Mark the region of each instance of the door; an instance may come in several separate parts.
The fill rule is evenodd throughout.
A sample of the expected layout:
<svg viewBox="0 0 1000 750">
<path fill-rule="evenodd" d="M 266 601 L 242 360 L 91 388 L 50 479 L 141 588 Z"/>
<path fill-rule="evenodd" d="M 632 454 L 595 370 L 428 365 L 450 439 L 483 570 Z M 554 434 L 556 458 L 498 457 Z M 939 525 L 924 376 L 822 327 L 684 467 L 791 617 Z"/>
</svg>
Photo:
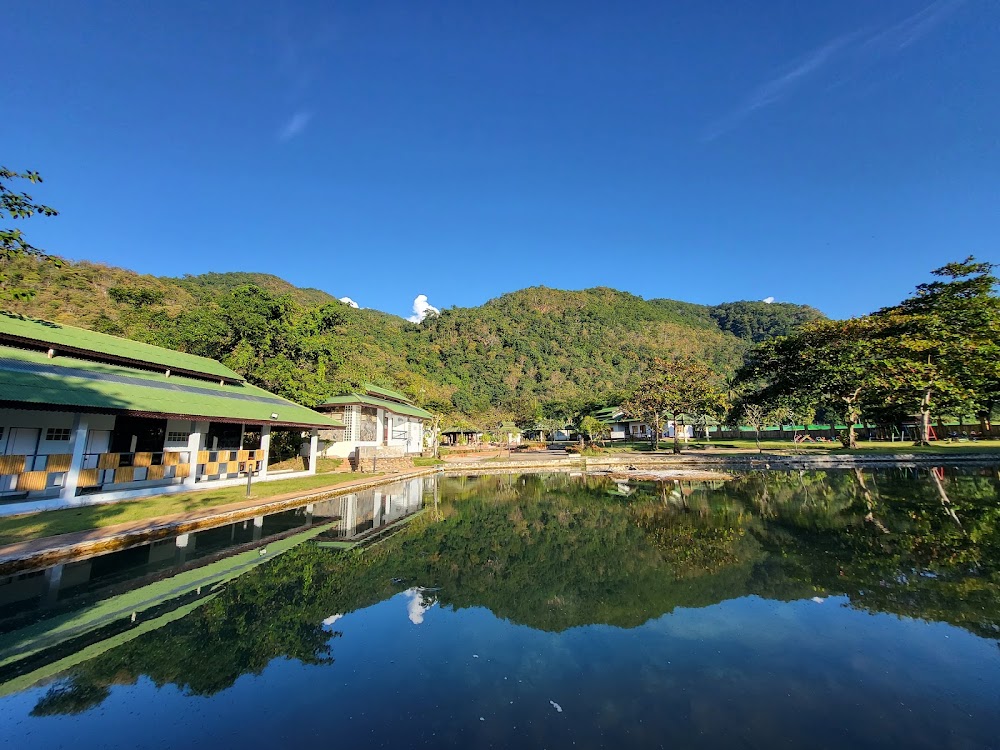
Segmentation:
<svg viewBox="0 0 1000 750">
<path fill-rule="evenodd" d="M 109 448 L 111 439 L 111 431 L 107 430 L 89 430 L 85 446 L 83 468 L 97 468 L 99 462 L 100 454 L 109 452 Z"/>
<path fill-rule="evenodd" d="M 388 446 L 389 441 L 390 419 L 388 412 L 383 412 L 383 446 Z"/>
<path fill-rule="evenodd" d="M 7 444 L 6 455 L 23 455 L 27 456 L 25 467 L 25 471 L 33 471 L 40 437 L 40 429 L 34 428 L 12 428 Z"/>
</svg>

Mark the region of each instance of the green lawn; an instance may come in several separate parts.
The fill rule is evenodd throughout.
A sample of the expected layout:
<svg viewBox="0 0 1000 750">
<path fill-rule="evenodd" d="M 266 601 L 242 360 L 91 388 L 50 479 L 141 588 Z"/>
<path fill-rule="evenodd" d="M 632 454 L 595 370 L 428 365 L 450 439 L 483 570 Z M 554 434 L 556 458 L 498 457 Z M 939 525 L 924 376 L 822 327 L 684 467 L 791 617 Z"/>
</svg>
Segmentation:
<svg viewBox="0 0 1000 750">
<path fill-rule="evenodd" d="M 430 467 L 445 464 L 443 460 L 431 457 L 414 457 L 413 462 L 415 467 Z"/>
<path fill-rule="evenodd" d="M 40 512 L 27 515 L 0 519 L 0 545 L 9 544 L 49 536 L 106 527 L 117 524 L 246 501 L 245 485 L 183 493 L 70 509 Z M 335 473 L 273 481 L 254 485 L 251 499 L 264 499 L 287 493 L 311 491 L 334 487 L 362 477 L 371 478 L 379 475 L 354 473 Z"/>
</svg>

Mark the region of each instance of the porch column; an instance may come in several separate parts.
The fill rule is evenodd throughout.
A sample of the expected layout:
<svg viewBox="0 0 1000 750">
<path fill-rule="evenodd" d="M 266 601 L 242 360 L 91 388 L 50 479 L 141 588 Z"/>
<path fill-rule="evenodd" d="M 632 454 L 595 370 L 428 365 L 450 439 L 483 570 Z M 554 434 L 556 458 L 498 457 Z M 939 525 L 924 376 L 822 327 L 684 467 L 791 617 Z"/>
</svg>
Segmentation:
<svg viewBox="0 0 1000 750">
<path fill-rule="evenodd" d="M 64 500 L 71 500 L 75 498 L 78 486 L 80 472 L 83 465 L 89 427 L 86 415 L 80 414 L 75 414 L 71 434 L 71 441 L 70 445 L 71 461 L 70 467 L 65 476 L 62 488 L 60 492 L 60 498 Z"/>
<path fill-rule="evenodd" d="M 187 448 L 189 455 L 189 475 L 184 480 L 184 485 L 191 488 L 195 486 L 197 480 L 198 466 L 198 454 L 202 447 L 204 435 L 208 429 L 208 422 L 203 422 L 193 421 L 191 424 L 191 431 L 189 435 Z"/>
<path fill-rule="evenodd" d="M 318 429 L 313 428 L 310 433 L 309 474 L 316 474 L 317 470 L 318 450 L 318 444 L 319 440 Z"/>
<path fill-rule="evenodd" d="M 263 453 L 263 458 L 261 462 L 261 466 L 258 477 L 260 479 L 265 479 L 267 475 L 269 459 L 271 428 L 271 424 L 263 424 L 261 428 L 261 438 L 260 449 Z"/>
</svg>

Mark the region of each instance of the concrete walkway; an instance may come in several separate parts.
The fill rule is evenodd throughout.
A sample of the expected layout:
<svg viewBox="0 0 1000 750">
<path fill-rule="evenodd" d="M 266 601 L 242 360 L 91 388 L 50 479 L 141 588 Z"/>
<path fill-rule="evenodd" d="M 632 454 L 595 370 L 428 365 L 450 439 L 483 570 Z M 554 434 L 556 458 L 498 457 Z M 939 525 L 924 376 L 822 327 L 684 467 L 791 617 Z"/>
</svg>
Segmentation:
<svg viewBox="0 0 1000 750">
<path fill-rule="evenodd" d="M 104 553 L 206 528 L 228 524 L 305 505 L 310 502 L 435 473 L 437 468 L 421 468 L 412 471 L 354 480 L 324 488 L 286 493 L 265 498 L 248 500 L 181 513 L 137 520 L 119 524 L 20 542 L 0 547 L 0 576 L 49 566 L 72 559 Z"/>
</svg>

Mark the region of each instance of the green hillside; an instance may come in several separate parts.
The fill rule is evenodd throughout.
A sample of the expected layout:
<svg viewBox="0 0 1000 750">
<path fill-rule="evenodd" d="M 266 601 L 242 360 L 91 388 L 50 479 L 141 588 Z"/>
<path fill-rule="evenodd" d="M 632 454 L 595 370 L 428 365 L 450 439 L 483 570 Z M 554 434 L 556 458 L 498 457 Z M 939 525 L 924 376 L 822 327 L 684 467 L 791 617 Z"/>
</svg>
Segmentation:
<svg viewBox="0 0 1000 750">
<path fill-rule="evenodd" d="M 806 306 L 741 302 L 711 307 L 663 299 L 650 300 L 608 288 L 568 291 L 534 287 L 506 294 L 477 307 L 448 309 L 418 325 L 379 311 L 351 308 L 321 290 L 297 288 L 275 276 L 252 273 L 214 273 L 178 278 L 156 277 L 89 262 L 66 262 L 60 267 L 23 257 L 8 266 L 12 283 L 36 290 L 34 299 L 7 304 L 15 312 L 76 325 L 222 360 L 256 384 L 309 405 L 369 381 L 401 390 L 432 410 L 486 422 L 542 412 L 553 416 L 572 411 L 583 403 L 612 400 L 632 386 L 651 357 L 684 354 L 708 362 L 719 372 L 729 374 L 739 365 L 750 342 L 780 334 L 820 313 Z"/>
</svg>

